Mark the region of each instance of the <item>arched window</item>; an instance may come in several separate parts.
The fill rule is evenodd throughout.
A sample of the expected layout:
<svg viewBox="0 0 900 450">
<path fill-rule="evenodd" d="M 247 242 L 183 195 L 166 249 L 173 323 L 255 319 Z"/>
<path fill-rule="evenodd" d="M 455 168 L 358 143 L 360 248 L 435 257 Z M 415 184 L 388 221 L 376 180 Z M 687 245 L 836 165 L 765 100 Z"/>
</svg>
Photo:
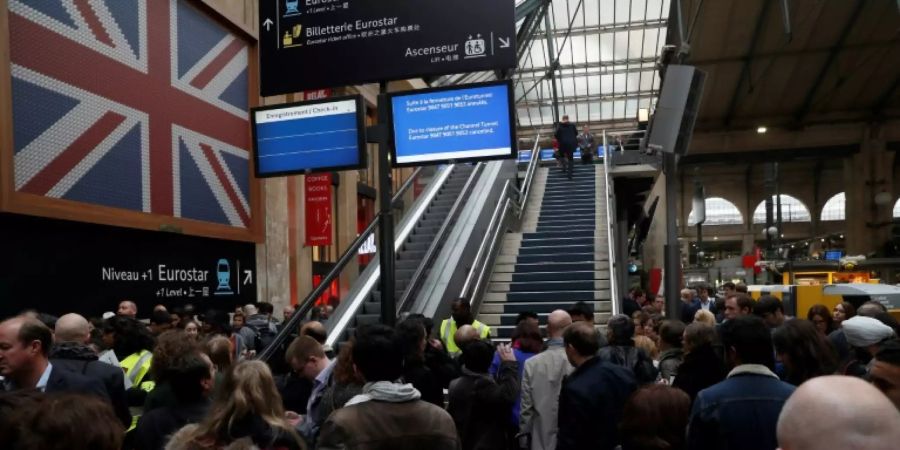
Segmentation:
<svg viewBox="0 0 900 450">
<path fill-rule="evenodd" d="M 845 192 L 842 192 L 835 195 L 828 200 L 823 207 L 822 212 L 820 217 L 822 221 L 841 221 L 845 220 L 846 214 L 845 208 L 846 206 Z"/>
<path fill-rule="evenodd" d="M 703 225 L 739 225 L 744 223 L 742 215 L 737 207 L 732 203 L 724 198 L 716 197 L 705 198 L 705 205 L 706 219 Z M 696 219 L 693 209 L 688 218 L 688 225 L 692 226 L 696 225 Z"/>
<path fill-rule="evenodd" d="M 895 218 L 900 218 L 900 199 L 898 199 L 893 208 L 893 212 L 892 217 Z"/>
<path fill-rule="evenodd" d="M 801 201 L 794 197 L 789 195 L 781 194 L 782 222 L 811 222 L 811 215 L 807 207 Z M 765 200 L 755 208 L 753 215 L 753 224 L 764 224 L 766 221 L 766 215 Z M 777 196 L 773 196 L 773 219 L 777 218 Z"/>
</svg>

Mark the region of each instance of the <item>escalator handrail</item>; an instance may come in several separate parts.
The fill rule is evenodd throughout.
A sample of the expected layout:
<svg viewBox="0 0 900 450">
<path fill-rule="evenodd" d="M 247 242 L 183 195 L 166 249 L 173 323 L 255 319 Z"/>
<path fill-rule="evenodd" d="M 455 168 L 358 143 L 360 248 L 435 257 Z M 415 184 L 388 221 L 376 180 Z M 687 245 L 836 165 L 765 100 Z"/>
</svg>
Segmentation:
<svg viewBox="0 0 900 450">
<path fill-rule="evenodd" d="M 531 190 L 532 181 L 540 160 L 540 148 L 539 150 L 540 135 L 538 135 L 535 140 L 535 145 L 532 151 L 531 157 L 521 189 L 519 191 L 519 211 L 517 219 L 521 220 L 522 217 L 526 208 L 526 202 Z"/>
<path fill-rule="evenodd" d="M 603 160 L 604 170 L 605 195 L 607 214 L 606 213 L 607 222 L 606 227 L 610 277 L 610 294 L 612 314 L 615 315 L 619 314 L 621 298 L 618 295 L 618 283 L 619 279 L 618 275 L 619 267 L 616 257 L 616 246 L 614 224 L 616 223 L 615 210 L 611 205 L 614 199 L 610 192 L 610 188 L 609 177 L 613 152 L 609 152 L 608 136 L 605 129 L 603 133 L 604 156 Z"/>
<path fill-rule="evenodd" d="M 465 201 L 468 192 L 473 188 L 479 173 L 485 167 L 485 163 L 478 163 L 468 178 L 460 193 L 457 197 L 438 231 L 427 250 L 400 299 L 397 303 L 397 309 L 398 314 L 404 311 L 404 307 L 412 296 L 416 294 L 418 287 L 425 278 L 424 274 L 438 253 L 437 250 L 444 241 L 445 234 L 451 229 L 451 224 L 459 214 Z"/>
<path fill-rule="evenodd" d="M 256 357 L 263 361 L 268 361 L 299 325 L 313 307 L 316 300 L 329 288 L 331 283 L 338 277 L 346 265 L 356 257 L 359 249 L 376 229 L 381 215 L 380 211 L 359 235 L 341 255 L 334 266 L 318 285 L 296 306 L 294 314 L 288 322 L 276 335 L 272 343 Z M 418 167 L 391 198 L 391 205 L 395 204 L 413 184 L 422 172 L 422 167 Z"/>
<path fill-rule="evenodd" d="M 517 209 L 517 221 L 521 219 L 531 188 L 535 171 L 540 159 L 539 154 L 539 146 L 540 138 L 538 134 L 532 153 L 521 190 L 517 189 L 507 180 L 499 197 L 490 221 L 479 246 L 460 293 L 459 298 L 469 299 L 473 307 L 473 311 L 478 311 L 474 307 L 477 301 L 475 297 L 480 289 L 478 285 L 483 282 L 489 263 L 492 259 L 492 251 L 496 246 L 496 242 L 503 233 L 498 232 L 506 227 L 505 221 L 508 210 L 511 206 Z M 511 198 L 513 193 L 517 194 L 515 199 Z"/>
<path fill-rule="evenodd" d="M 380 266 L 377 259 L 368 265 L 364 272 L 355 281 L 350 290 L 350 295 L 342 300 L 340 305 L 326 326 L 329 330 L 326 344 L 331 345 L 335 344 L 356 314 L 375 286 L 380 276 Z M 403 244 L 427 209 L 437 192 L 445 185 L 456 164 L 452 164 L 436 174 L 435 179 L 429 184 L 404 217 L 395 231 L 394 240 L 394 250 L 397 251 Z M 336 314 L 343 309 L 342 313 Z"/>
</svg>

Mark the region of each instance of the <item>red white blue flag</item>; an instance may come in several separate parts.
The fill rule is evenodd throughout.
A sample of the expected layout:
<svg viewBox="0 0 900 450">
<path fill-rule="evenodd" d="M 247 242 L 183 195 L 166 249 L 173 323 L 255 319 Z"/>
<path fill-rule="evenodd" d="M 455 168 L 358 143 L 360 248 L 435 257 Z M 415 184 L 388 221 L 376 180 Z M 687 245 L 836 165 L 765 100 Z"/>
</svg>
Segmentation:
<svg viewBox="0 0 900 450">
<path fill-rule="evenodd" d="M 185 0 L 9 0 L 14 146 L 14 181 L 17 192 L 247 228 L 250 222 L 248 45 L 246 41 Z"/>
</svg>

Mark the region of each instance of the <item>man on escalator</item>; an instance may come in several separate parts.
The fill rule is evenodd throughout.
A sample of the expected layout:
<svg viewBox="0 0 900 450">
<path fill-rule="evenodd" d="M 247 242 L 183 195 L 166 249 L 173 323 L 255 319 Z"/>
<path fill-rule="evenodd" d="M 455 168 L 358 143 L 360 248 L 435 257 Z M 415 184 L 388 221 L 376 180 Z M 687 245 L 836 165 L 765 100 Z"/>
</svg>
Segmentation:
<svg viewBox="0 0 900 450">
<path fill-rule="evenodd" d="M 490 327 L 474 319 L 471 310 L 470 302 L 467 299 L 461 298 L 454 300 L 451 306 L 451 318 L 445 319 L 442 323 L 440 329 L 440 335 L 442 342 L 450 355 L 456 355 L 460 353 L 460 349 L 455 342 L 454 336 L 458 328 L 467 325 L 471 325 L 478 333 L 481 339 L 490 339 Z"/>
</svg>

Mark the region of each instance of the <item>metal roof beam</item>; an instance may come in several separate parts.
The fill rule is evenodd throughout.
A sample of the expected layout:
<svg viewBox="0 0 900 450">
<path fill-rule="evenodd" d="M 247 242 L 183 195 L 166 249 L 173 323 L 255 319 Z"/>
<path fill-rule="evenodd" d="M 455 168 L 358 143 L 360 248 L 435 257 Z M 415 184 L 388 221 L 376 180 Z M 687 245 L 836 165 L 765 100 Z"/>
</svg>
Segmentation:
<svg viewBox="0 0 900 450">
<path fill-rule="evenodd" d="M 775 0 L 764 0 L 764 3 L 756 21 L 748 50 L 743 59 L 743 63 L 738 81 L 735 86 L 733 93 L 724 117 L 724 122 L 725 126 L 729 126 L 733 118 L 744 81 L 750 79 L 750 67 L 759 38 L 770 7 Z"/>
<path fill-rule="evenodd" d="M 662 28 L 667 26 L 667 20 L 663 19 L 654 19 L 645 21 L 637 21 L 604 25 L 600 25 L 573 27 L 570 36 L 597 35 L 625 31 L 645 30 Z M 553 29 L 551 33 L 554 37 L 564 37 L 567 33 L 567 29 Z M 542 37 L 546 36 L 546 31 L 541 32 Z"/>
<path fill-rule="evenodd" d="M 877 116 L 881 114 L 899 88 L 900 88 L 900 73 L 895 78 L 893 82 L 877 99 L 871 110 L 873 115 Z"/>
<path fill-rule="evenodd" d="M 611 101 L 638 100 L 648 98 L 655 98 L 657 94 L 655 91 L 639 91 L 635 92 L 630 92 L 611 94 L 598 94 L 570 96 L 552 103 L 548 100 L 540 99 L 528 99 L 521 101 L 516 104 L 517 107 L 542 107 L 551 106 L 554 104 L 572 104 Z"/>
<path fill-rule="evenodd" d="M 827 73 L 837 58 L 843 45 L 857 21 L 866 3 L 863 1 L 857 1 L 851 16 L 842 30 L 839 38 L 829 53 L 826 61 L 819 72 L 811 88 L 809 89 L 801 106 L 794 115 L 796 122 L 802 122 L 811 109 L 814 98 Z"/>
<path fill-rule="evenodd" d="M 557 73 L 555 77 L 559 79 L 580 78 L 605 75 L 628 74 L 643 72 L 645 76 L 647 72 L 655 72 L 656 68 L 653 66 L 646 66 L 642 68 L 638 67 L 611 69 L 607 69 L 595 67 L 589 67 L 587 71 L 567 72 Z M 531 73 L 521 77 L 521 82 L 538 82 L 544 79 L 542 73 Z M 566 67 L 561 67 L 559 71 L 565 71 L 570 70 Z"/>
<path fill-rule="evenodd" d="M 517 23 L 524 18 L 535 11 L 542 6 L 549 2 L 549 0 L 526 0 L 515 8 L 515 22 Z"/>
<path fill-rule="evenodd" d="M 559 101 L 556 82 L 555 84 L 555 72 L 559 65 L 556 55 L 554 39 L 552 39 L 548 34 L 546 48 L 548 55 L 548 62 L 550 62 L 551 67 L 547 69 L 547 75 L 550 81 L 551 87 L 552 112 L 554 124 L 559 122 Z M 548 8 L 544 15 L 544 27 L 548 30 L 552 29 L 552 25 Z"/>
<path fill-rule="evenodd" d="M 610 61 L 598 61 L 575 64 L 561 65 L 557 68 L 560 70 L 579 70 L 600 68 L 631 67 L 633 71 L 647 70 L 652 68 L 655 69 L 656 56 L 647 56 L 649 57 L 627 59 Z M 542 66 L 538 67 L 523 69 L 518 69 L 517 73 L 521 75 L 544 75 L 551 67 Z M 647 67 L 642 67 L 643 64 L 647 64 Z"/>
</svg>

